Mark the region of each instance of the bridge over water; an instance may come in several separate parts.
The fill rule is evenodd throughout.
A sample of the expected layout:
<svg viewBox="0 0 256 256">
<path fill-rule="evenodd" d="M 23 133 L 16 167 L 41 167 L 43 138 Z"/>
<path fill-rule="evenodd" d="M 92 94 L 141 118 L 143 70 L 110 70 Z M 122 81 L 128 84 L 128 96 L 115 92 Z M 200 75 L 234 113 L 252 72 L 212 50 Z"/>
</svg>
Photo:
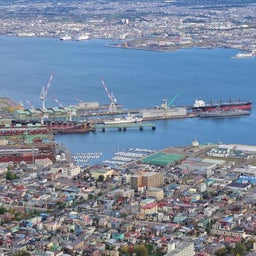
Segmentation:
<svg viewBox="0 0 256 256">
<path fill-rule="evenodd" d="M 104 132 L 105 131 L 108 129 L 115 129 L 119 131 L 126 131 L 128 129 L 133 128 L 137 128 L 142 131 L 145 128 L 152 128 L 150 129 L 155 130 L 156 128 L 155 124 L 151 123 L 122 123 L 118 124 L 100 124 L 96 125 L 96 130 L 100 130 Z"/>
</svg>

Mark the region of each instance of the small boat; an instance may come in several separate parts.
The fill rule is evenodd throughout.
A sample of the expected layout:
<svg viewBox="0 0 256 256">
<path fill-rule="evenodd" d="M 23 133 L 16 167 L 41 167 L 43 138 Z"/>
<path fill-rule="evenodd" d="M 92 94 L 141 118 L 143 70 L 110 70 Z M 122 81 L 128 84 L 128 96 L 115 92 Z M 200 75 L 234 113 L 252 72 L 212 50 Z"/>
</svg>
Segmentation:
<svg viewBox="0 0 256 256">
<path fill-rule="evenodd" d="M 242 53 L 240 52 L 236 54 L 233 58 L 247 58 L 254 57 L 254 56 L 253 52 L 246 52 Z"/>
<path fill-rule="evenodd" d="M 88 40 L 89 39 L 89 35 L 87 34 L 81 34 L 77 35 L 74 39 L 77 41 Z"/>
<path fill-rule="evenodd" d="M 58 39 L 62 41 L 70 40 L 73 38 L 69 35 L 65 35 L 61 37 Z"/>
</svg>

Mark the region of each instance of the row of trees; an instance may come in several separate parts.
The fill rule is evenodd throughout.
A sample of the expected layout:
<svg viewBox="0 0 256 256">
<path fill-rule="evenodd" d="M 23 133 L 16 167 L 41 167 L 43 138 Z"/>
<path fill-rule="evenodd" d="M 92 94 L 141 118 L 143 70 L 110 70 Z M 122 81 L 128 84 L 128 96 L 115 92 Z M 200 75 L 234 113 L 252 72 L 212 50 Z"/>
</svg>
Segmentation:
<svg viewBox="0 0 256 256">
<path fill-rule="evenodd" d="M 165 254 L 166 253 L 162 252 L 160 248 L 156 248 L 153 244 L 149 243 L 145 243 L 145 244 L 134 245 L 122 246 L 120 250 L 120 255 L 123 256 L 128 256 L 132 255 L 141 256 L 161 256 Z"/>
<path fill-rule="evenodd" d="M 248 240 L 250 241 L 242 242 L 237 242 L 234 247 L 230 246 L 231 245 L 224 246 L 216 251 L 215 254 L 217 256 L 242 256 L 244 255 L 253 249 L 253 243 L 256 242 L 255 240 Z"/>
</svg>

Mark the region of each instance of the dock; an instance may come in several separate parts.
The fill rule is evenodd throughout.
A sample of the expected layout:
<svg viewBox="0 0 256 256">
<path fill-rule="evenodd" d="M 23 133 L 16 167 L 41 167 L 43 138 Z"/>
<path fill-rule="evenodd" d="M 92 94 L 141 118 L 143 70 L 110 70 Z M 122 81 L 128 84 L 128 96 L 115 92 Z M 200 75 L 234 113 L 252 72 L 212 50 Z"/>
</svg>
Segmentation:
<svg viewBox="0 0 256 256">
<path fill-rule="evenodd" d="M 152 128 L 150 129 L 155 130 L 156 128 L 155 124 L 151 123 L 124 123 L 122 124 L 100 124 L 96 125 L 96 130 L 102 130 L 100 131 L 104 132 L 108 129 L 115 129 L 119 131 L 125 131 L 129 128 L 137 128 L 142 131 L 145 128 Z"/>
</svg>

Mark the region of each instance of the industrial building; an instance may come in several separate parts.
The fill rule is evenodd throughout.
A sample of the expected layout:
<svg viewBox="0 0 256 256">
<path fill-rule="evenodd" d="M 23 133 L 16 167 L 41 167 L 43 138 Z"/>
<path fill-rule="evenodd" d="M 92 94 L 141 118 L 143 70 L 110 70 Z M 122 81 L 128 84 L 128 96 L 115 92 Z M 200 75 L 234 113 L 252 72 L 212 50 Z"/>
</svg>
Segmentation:
<svg viewBox="0 0 256 256">
<path fill-rule="evenodd" d="M 144 118 L 142 119 L 159 119 L 178 118 L 183 117 L 187 115 L 187 109 L 184 107 L 176 107 L 164 108 L 160 107 L 162 108 L 147 109 L 143 109 L 139 111 L 140 115 Z"/>
<path fill-rule="evenodd" d="M 69 107 L 65 108 L 56 107 L 52 108 L 49 108 L 44 110 L 42 109 L 26 109 L 22 110 L 18 109 L 15 109 L 12 114 L 14 119 L 20 121 L 26 120 L 27 121 L 41 121 L 43 118 L 44 120 L 48 119 L 56 121 L 67 121 L 71 119 L 71 116 L 76 116 L 76 112 L 75 109 Z"/>
</svg>

